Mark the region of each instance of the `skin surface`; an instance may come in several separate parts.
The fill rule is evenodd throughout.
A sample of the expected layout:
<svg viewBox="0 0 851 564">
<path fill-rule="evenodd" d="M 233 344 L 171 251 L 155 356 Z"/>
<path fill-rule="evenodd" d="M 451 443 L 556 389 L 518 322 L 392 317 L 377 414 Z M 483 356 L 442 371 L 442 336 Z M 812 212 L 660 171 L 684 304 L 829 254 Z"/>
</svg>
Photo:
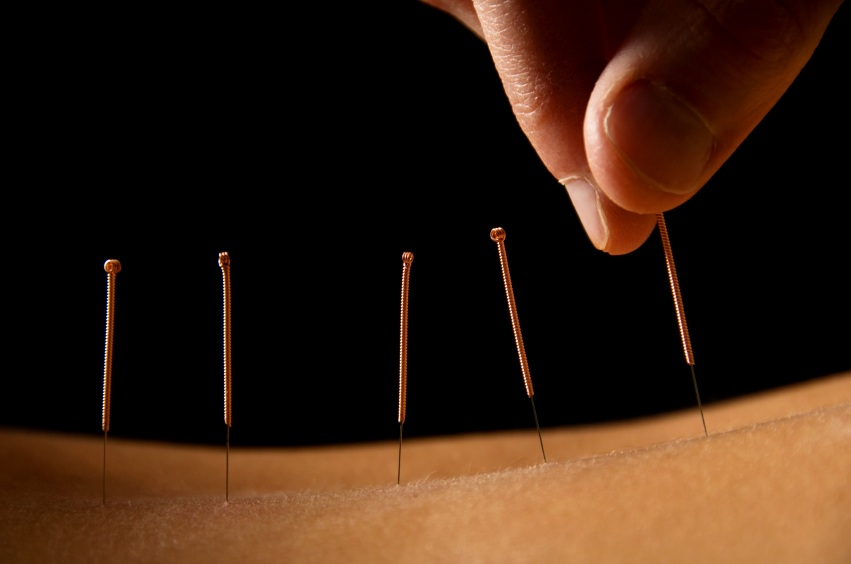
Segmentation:
<svg viewBox="0 0 851 564">
<path fill-rule="evenodd" d="M 408 440 L 403 450 L 403 487 L 395 486 L 396 443 L 277 449 L 233 449 L 231 459 L 231 503 L 224 503 L 224 449 L 113 439 L 109 443 L 107 506 L 100 505 L 102 441 L 98 438 L 11 429 L 0 431 L 0 486 L 5 503 L 0 508 L 0 562 L 614 562 L 848 562 L 851 555 L 851 377 L 848 373 L 706 407 L 710 437 L 703 437 L 696 409 L 641 420 L 575 428 L 543 429 L 550 462 L 542 465 L 534 430 Z"/>
</svg>

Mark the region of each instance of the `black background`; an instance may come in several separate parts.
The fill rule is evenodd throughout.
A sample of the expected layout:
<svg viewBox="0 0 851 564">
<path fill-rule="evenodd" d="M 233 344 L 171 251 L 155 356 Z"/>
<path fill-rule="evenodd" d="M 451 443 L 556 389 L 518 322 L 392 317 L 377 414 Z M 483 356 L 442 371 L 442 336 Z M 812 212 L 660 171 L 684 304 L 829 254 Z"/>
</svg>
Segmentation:
<svg viewBox="0 0 851 564">
<path fill-rule="evenodd" d="M 407 437 L 533 426 L 518 364 L 491 227 L 503 226 L 541 424 L 545 427 L 621 419 L 694 406 L 692 382 L 684 362 L 658 234 L 629 256 L 612 257 L 593 250 L 563 189 L 544 168 L 514 119 L 485 45 L 447 15 L 410 1 L 313 13 L 44 13 L 23 51 L 32 55 L 12 87 L 19 100 L 12 113 L 22 122 L 11 157 L 20 173 L 11 183 L 19 199 L 4 205 L 7 327 L 1 425 L 100 433 L 106 258 L 119 258 L 111 435 L 206 443 L 222 442 L 221 279 L 216 253 L 227 249 L 233 260 L 234 444 L 291 445 L 391 439 L 397 435 L 399 289 L 402 251 L 413 251 Z M 811 61 L 780 102 L 697 196 L 667 216 L 691 331 L 700 391 L 706 403 L 849 369 L 847 275 L 847 13 L 841 9 Z"/>
</svg>

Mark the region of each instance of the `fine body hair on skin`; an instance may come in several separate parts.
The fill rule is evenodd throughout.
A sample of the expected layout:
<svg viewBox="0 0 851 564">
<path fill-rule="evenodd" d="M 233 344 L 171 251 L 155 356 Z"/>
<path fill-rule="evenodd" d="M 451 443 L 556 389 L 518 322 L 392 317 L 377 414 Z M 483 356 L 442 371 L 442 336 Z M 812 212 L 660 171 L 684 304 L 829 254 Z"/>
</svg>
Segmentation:
<svg viewBox="0 0 851 564">
<path fill-rule="evenodd" d="M 115 446 L 115 491 L 101 507 L 96 439 L 0 429 L 0 447 L 4 462 L 0 473 L 4 502 L 0 509 L 0 562 L 604 562 L 798 562 L 847 563 L 851 555 L 851 374 L 823 382 L 773 393 L 769 402 L 750 397 L 707 409 L 707 423 L 718 425 L 747 413 L 774 414 L 773 418 L 704 436 L 694 413 L 682 414 L 697 431 L 689 438 L 536 465 L 519 464 L 496 471 L 423 479 L 399 487 L 395 485 L 395 444 L 385 445 L 370 487 L 343 488 L 321 480 L 323 469 L 315 469 L 317 487 L 279 490 L 271 476 L 304 453 L 296 450 L 232 453 L 232 460 L 245 462 L 232 468 L 231 502 L 226 506 L 219 477 L 221 449 L 126 441 Z M 596 441 L 578 433 L 572 437 L 605 446 L 605 436 L 640 428 L 640 421 L 600 430 Z M 431 439 L 431 445 L 454 457 L 451 439 Z M 352 446 L 349 455 L 373 457 L 370 445 Z M 486 437 L 469 437 L 468 441 L 513 440 L 509 433 Z M 341 470 L 325 463 L 329 475 Z M 320 459 L 322 449 L 306 449 Z M 145 457 L 158 463 L 145 469 Z M 325 447 L 344 454 L 344 447 Z"/>
</svg>

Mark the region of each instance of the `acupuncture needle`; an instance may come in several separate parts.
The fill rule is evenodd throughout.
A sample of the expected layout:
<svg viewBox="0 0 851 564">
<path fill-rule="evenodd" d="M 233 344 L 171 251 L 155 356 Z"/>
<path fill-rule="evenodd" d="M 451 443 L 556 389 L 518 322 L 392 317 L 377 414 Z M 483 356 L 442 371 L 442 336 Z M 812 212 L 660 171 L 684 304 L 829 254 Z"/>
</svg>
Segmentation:
<svg viewBox="0 0 851 564">
<path fill-rule="evenodd" d="M 685 316 L 682 298 L 669 238 L 665 220 L 663 213 L 657 213 L 656 217 L 664 251 L 668 275 L 672 291 L 677 318 L 686 361 L 690 369 L 705 436 L 708 436 L 694 368 L 694 357 Z"/>
<path fill-rule="evenodd" d="M 414 257 L 413 253 L 405 252 L 402 256 L 403 265 L 402 278 L 401 303 L 400 336 L 399 392 L 398 422 L 400 431 L 399 438 L 399 453 L 397 475 L 397 485 L 400 485 L 403 425 L 406 417 L 406 394 L 407 372 L 407 335 L 409 288 L 410 274 Z"/>
<path fill-rule="evenodd" d="M 106 468 L 107 436 L 110 426 L 111 390 L 115 316 L 115 289 L 116 275 L 121 271 L 121 265 L 119 261 L 114 259 L 109 259 L 104 264 L 104 269 L 107 274 L 107 300 L 104 369 L 102 410 L 102 429 L 104 433 L 103 458 L 103 506 L 105 504 L 106 486 L 105 488 Z"/>
<path fill-rule="evenodd" d="M 223 343 L 224 365 L 224 419 L 226 426 L 226 502 L 229 502 L 229 433 L 232 422 L 231 357 L 231 294 L 230 271 L 230 260 L 228 252 L 220 252 L 218 258 L 218 263 L 221 268 L 223 284 Z"/>
<path fill-rule="evenodd" d="M 504 241 L 506 237 L 505 229 L 497 227 L 491 230 L 490 239 L 497 243 L 504 285 L 509 307 L 515 341 L 520 361 L 526 392 L 531 401 L 535 421 L 543 456 L 544 462 L 547 463 L 534 401 L 534 394 L 528 362 L 522 337 L 509 269 Z"/>
</svg>

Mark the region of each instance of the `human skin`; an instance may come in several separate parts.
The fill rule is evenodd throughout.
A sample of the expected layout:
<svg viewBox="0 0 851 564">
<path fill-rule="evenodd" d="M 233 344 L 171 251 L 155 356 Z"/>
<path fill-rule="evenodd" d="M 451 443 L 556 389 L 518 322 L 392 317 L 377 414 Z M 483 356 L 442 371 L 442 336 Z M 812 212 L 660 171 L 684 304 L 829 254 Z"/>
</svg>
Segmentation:
<svg viewBox="0 0 851 564">
<path fill-rule="evenodd" d="M 276 449 L 233 449 L 231 459 L 231 502 L 223 500 L 223 448 L 110 439 L 107 504 L 101 505 L 101 442 L 98 438 L 9 429 L 0 431 L 0 487 L 4 502 L 0 508 L 0 561 L 9 562 L 812 562 L 849 562 L 851 555 L 851 403 L 851 373 L 706 406 L 710 437 L 703 437 L 696 409 L 641 420 L 576 428 L 543 429 L 550 462 L 541 464 L 534 430 L 407 440 L 403 452 L 403 486 L 395 485 L 396 443 Z"/>
<path fill-rule="evenodd" d="M 693 198 L 783 95 L 813 54 L 841 0 L 508 0 L 423 0 L 455 16 L 487 44 L 518 122 L 552 176 L 565 186 L 592 244 L 610 254 L 627 254 L 642 244 L 654 229 L 656 213 L 670 210 Z M 737 194 L 729 193 L 729 207 L 736 207 Z"/>
</svg>

